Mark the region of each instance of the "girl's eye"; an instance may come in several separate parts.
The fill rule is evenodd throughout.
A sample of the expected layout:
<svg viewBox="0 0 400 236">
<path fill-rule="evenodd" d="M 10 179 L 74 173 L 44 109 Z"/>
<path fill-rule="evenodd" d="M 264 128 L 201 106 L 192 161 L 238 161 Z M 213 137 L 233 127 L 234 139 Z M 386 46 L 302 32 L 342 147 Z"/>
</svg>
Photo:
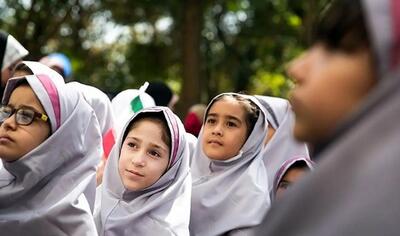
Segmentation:
<svg viewBox="0 0 400 236">
<path fill-rule="evenodd" d="M 285 182 L 279 184 L 279 188 L 283 189 L 287 189 L 290 185 L 289 183 Z"/>
<path fill-rule="evenodd" d="M 215 119 L 211 118 L 208 118 L 206 121 L 207 124 L 214 124 L 216 122 Z"/>
<path fill-rule="evenodd" d="M 149 152 L 150 155 L 158 158 L 162 156 L 157 152 L 152 150 L 150 151 Z"/>
<path fill-rule="evenodd" d="M 227 122 L 227 126 L 230 127 L 237 127 L 236 123 L 232 122 Z"/>
<path fill-rule="evenodd" d="M 127 145 L 132 148 L 135 148 L 136 146 L 136 144 L 131 142 L 128 142 Z"/>
</svg>

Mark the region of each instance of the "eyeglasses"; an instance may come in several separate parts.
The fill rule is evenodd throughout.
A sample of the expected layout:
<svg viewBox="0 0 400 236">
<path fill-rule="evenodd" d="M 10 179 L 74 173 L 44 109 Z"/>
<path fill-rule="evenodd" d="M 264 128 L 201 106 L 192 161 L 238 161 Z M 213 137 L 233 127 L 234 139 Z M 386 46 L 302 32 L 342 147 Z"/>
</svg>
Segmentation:
<svg viewBox="0 0 400 236">
<path fill-rule="evenodd" d="M 37 112 L 30 108 L 24 107 L 23 107 L 16 109 L 6 105 L 1 105 L 0 108 L 0 123 L 4 122 L 6 119 L 10 117 L 15 113 L 15 120 L 17 124 L 22 125 L 30 125 L 33 121 L 35 117 L 36 117 L 45 122 L 47 122 L 48 118 L 48 116 L 44 114 L 40 113 Z"/>
</svg>

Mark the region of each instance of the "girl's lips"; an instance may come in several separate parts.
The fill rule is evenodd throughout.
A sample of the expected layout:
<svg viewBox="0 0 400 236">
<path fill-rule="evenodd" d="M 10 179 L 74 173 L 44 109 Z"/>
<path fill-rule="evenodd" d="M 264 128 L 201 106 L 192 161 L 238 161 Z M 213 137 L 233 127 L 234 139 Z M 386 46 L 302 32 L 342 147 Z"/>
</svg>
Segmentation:
<svg viewBox="0 0 400 236">
<path fill-rule="evenodd" d="M 0 143 L 8 142 L 12 142 L 13 141 L 9 136 L 5 135 L 1 136 L 0 137 Z"/>
<path fill-rule="evenodd" d="M 222 147 L 222 142 L 221 142 L 217 140 L 211 140 L 207 142 L 210 144 L 214 144 L 221 145 Z"/>
<path fill-rule="evenodd" d="M 126 169 L 126 171 L 136 176 L 143 177 L 144 177 L 144 175 L 140 173 L 133 170 Z"/>
</svg>

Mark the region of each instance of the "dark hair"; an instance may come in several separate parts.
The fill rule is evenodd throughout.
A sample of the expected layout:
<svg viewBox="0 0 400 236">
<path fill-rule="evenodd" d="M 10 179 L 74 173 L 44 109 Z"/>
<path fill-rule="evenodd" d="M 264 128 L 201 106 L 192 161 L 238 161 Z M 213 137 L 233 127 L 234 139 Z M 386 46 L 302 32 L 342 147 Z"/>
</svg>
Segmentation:
<svg viewBox="0 0 400 236">
<path fill-rule="evenodd" d="M 260 110 L 258 106 L 255 103 L 248 99 L 242 96 L 235 94 L 225 94 L 223 95 L 218 97 L 212 102 L 214 103 L 225 98 L 232 98 L 237 101 L 238 101 L 240 105 L 244 108 L 246 115 L 246 123 L 248 128 L 247 133 L 247 137 L 250 137 L 249 136 L 253 130 L 259 116 L 259 112 Z M 207 117 L 210 109 L 212 105 L 211 105 L 209 109 L 208 109 L 205 117 Z"/>
<path fill-rule="evenodd" d="M 311 44 L 321 43 L 330 49 L 337 50 L 342 50 L 346 52 L 354 52 L 360 49 L 370 47 L 370 42 L 367 27 L 363 13 L 360 0 L 333 0 L 322 14 L 315 27 L 314 27 Z"/>
<path fill-rule="evenodd" d="M 152 121 L 161 125 L 162 129 L 162 139 L 168 146 L 171 150 L 171 144 L 172 146 L 171 139 L 171 134 L 166 120 L 162 113 L 163 112 L 143 112 L 139 114 L 131 121 L 124 134 L 123 139 L 124 141 L 126 137 L 130 130 L 134 128 L 138 121 L 144 120 L 148 120 Z"/>
<path fill-rule="evenodd" d="M 289 170 L 294 169 L 305 169 L 309 170 L 311 168 L 307 165 L 306 161 L 302 160 L 299 160 L 295 162 L 287 169 L 286 174 Z"/>
<path fill-rule="evenodd" d="M 161 82 L 150 82 L 148 88 L 146 89 L 146 93 L 150 95 L 154 100 L 156 105 L 159 106 L 168 106 L 173 96 L 173 93 L 171 89 L 165 83 Z"/>
<path fill-rule="evenodd" d="M 53 65 L 49 67 L 53 70 L 54 70 L 63 77 L 63 78 L 65 81 L 67 77 L 66 76 L 64 68 L 60 67 L 62 66 L 55 65 Z"/>
<path fill-rule="evenodd" d="M 13 74 L 14 77 L 14 74 L 18 71 L 25 73 L 27 74 L 25 75 L 33 75 L 33 71 L 25 64 L 23 63 L 18 64 L 14 69 Z"/>
</svg>

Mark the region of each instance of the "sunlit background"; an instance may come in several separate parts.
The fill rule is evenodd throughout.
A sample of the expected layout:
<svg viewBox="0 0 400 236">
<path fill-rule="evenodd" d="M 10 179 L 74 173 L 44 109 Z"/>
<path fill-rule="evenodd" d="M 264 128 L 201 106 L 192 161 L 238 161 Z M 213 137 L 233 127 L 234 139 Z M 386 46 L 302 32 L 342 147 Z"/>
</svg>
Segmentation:
<svg viewBox="0 0 400 236">
<path fill-rule="evenodd" d="M 137 88 L 146 81 L 162 80 L 167 82 L 181 98 L 178 107 L 182 112 L 193 103 L 208 102 L 210 98 L 221 92 L 233 91 L 286 97 L 293 83 L 285 75 L 285 67 L 292 58 L 302 52 L 307 43 L 312 27 L 308 22 L 312 22 L 329 0 L 319 0 L 298 1 L 290 0 L 222 0 L 218 1 L 192 0 L 183 1 L 169 0 L 162 1 L 148 0 L 139 1 L 125 0 L 69 0 L 65 1 L 45 0 L 0 0 L 0 28 L 10 33 L 31 52 L 27 59 L 36 60 L 49 53 L 58 51 L 64 53 L 71 59 L 73 66 L 73 79 L 100 88 L 111 96 L 126 88 Z"/>
</svg>

